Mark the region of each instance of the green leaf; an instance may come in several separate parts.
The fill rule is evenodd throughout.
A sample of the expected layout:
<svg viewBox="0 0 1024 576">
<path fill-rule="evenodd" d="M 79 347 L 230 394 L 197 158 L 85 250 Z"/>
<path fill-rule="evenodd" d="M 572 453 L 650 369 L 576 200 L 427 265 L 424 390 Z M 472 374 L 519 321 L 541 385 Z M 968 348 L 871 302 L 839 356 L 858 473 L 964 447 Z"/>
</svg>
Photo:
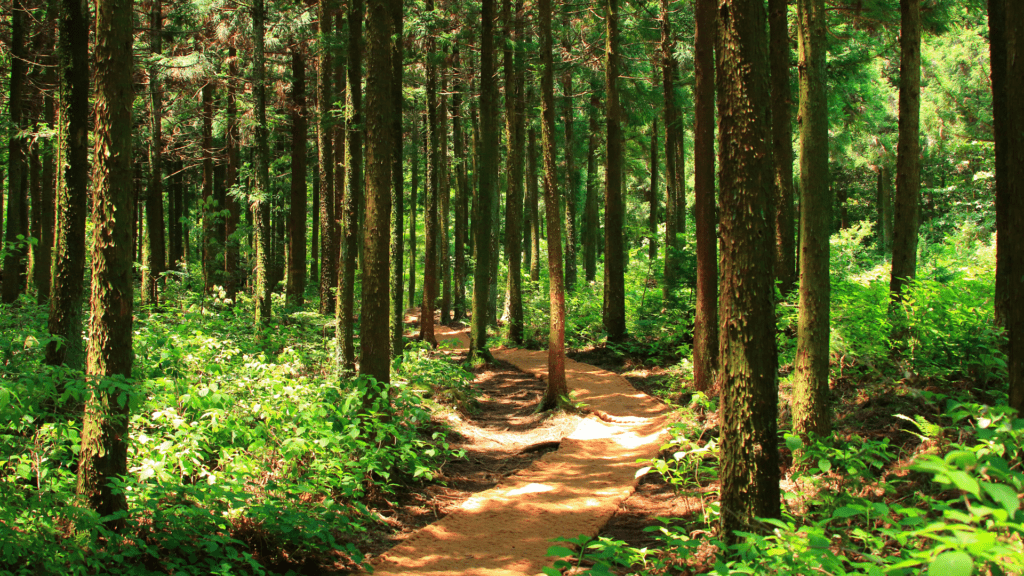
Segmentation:
<svg viewBox="0 0 1024 576">
<path fill-rule="evenodd" d="M 551 546 L 547 551 L 547 556 L 563 557 L 570 556 L 570 557 L 575 556 L 574 552 L 567 548 L 562 546 Z"/>
<path fill-rule="evenodd" d="M 972 494 L 977 497 L 979 494 L 979 486 L 977 481 L 965 472 L 957 470 L 949 470 L 946 474 L 952 483 L 959 489 Z"/>
<path fill-rule="evenodd" d="M 785 441 L 786 445 L 790 450 L 794 452 L 804 448 L 803 440 L 797 435 L 791 434 L 785 434 Z"/>
<path fill-rule="evenodd" d="M 818 468 L 823 472 L 829 472 L 832 467 L 832 463 L 828 460 L 823 458 L 818 461 Z"/>
<path fill-rule="evenodd" d="M 974 564 L 973 560 L 967 553 L 959 551 L 948 551 L 941 554 L 930 563 L 927 572 L 928 576 L 971 576 L 974 569 Z"/>
<path fill-rule="evenodd" d="M 1020 506 L 1020 501 L 1016 492 L 1008 486 L 993 483 L 983 482 L 982 486 L 985 491 L 993 500 L 1001 505 L 1008 513 L 1012 518 Z"/>
<path fill-rule="evenodd" d="M 844 506 L 837 509 L 834 513 L 834 517 L 841 518 L 847 518 L 858 515 L 863 513 L 863 511 L 855 508 L 849 507 Z"/>
</svg>

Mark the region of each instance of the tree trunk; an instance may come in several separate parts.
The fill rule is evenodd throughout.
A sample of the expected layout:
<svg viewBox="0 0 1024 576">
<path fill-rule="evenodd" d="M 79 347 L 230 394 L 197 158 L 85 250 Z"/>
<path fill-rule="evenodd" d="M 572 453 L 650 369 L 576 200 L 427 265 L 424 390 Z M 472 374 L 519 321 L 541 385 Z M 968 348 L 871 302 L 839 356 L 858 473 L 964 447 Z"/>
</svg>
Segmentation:
<svg viewBox="0 0 1024 576">
<path fill-rule="evenodd" d="M 1005 253 L 1008 275 L 1005 286 L 1007 302 L 1006 325 L 1009 335 L 1009 406 L 1024 414 L 1024 101 L 1019 96 L 1024 90 L 1024 7 L 1020 2 L 1013 1 L 1005 3 L 1007 60 L 1008 64 L 1005 87 L 1008 95 L 1014 95 L 1013 101 L 1007 99 L 1006 115 L 1008 122 L 1006 133 L 1007 171 L 1007 197 L 1001 206 L 1006 212 L 1003 223 L 1006 227 L 997 231 L 999 235 L 1006 235 Z"/>
<path fill-rule="evenodd" d="M 488 297 L 490 286 L 489 280 L 490 260 L 493 255 L 490 250 L 492 220 L 485 216 L 491 214 L 497 183 L 498 172 L 497 168 L 499 140 L 497 130 L 498 95 L 494 75 L 494 0 L 481 0 L 481 68 L 480 131 L 478 209 L 474 224 L 474 239 L 476 243 L 476 267 L 474 271 L 474 281 L 470 339 L 470 359 L 489 358 L 490 354 L 486 346 L 486 329 Z"/>
<path fill-rule="evenodd" d="M 391 21 L 394 31 L 394 39 L 390 42 L 391 60 L 391 159 L 390 269 L 390 323 L 391 357 L 400 356 L 403 350 L 404 310 L 403 302 L 404 208 L 403 137 L 403 106 L 404 100 L 402 88 L 404 27 L 403 0 L 390 0 Z"/>
<path fill-rule="evenodd" d="M 605 283 L 604 324 L 609 342 L 619 342 L 626 339 L 623 231 L 622 189 L 623 171 L 622 133 L 618 83 L 620 51 L 619 42 L 619 0 L 606 0 L 606 111 L 607 145 L 605 211 Z M 554 225 L 549 218 L 548 225 L 549 231 Z"/>
<path fill-rule="evenodd" d="M 597 252 L 599 243 L 599 220 L 597 190 L 597 150 L 599 143 L 598 115 L 600 114 L 600 98 L 596 84 L 592 83 L 592 93 L 589 105 L 589 135 L 587 163 L 588 167 L 586 189 L 584 233 L 584 243 L 585 278 L 587 282 L 594 282 L 596 275 Z"/>
<path fill-rule="evenodd" d="M 720 163 L 722 263 L 720 366 L 719 372 L 721 439 L 721 532 L 727 543 L 739 540 L 736 530 L 753 531 L 758 525 L 756 518 L 779 518 L 780 502 L 777 433 L 777 356 L 775 338 L 773 243 L 767 240 L 774 235 L 773 210 L 774 185 L 769 150 L 770 126 L 770 101 L 765 8 L 762 0 L 723 0 L 720 10 L 720 54 L 718 60 Z"/>
<path fill-rule="evenodd" d="M 162 89 L 160 79 L 160 71 L 155 64 L 149 68 L 150 124 L 149 159 L 151 175 L 145 205 L 148 240 L 147 260 L 143 269 L 141 303 L 155 305 L 159 303 L 158 286 L 160 276 L 165 269 L 163 197 L 162 140 Z M 152 0 L 150 16 L 150 51 L 158 57 L 162 51 L 162 0 Z"/>
<path fill-rule="evenodd" d="M 440 75 L 441 79 L 441 92 L 438 113 L 439 151 L 438 199 L 439 209 L 439 255 L 441 294 L 440 319 L 442 325 L 451 325 L 451 260 L 449 236 L 450 226 L 450 166 L 448 152 L 448 70 L 442 70 Z"/>
<path fill-rule="evenodd" d="M 319 24 L 316 81 L 317 99 L 317 147 L 319 178 L 319 222 L 320 252 L 313 257 L 319 257 L 319 314 L 328 315 L 335 309 L 335 289 L 338 277 L 335 265 L 339 251 L 335 234 L 335 177 L 334 172 L 335 156 L 333 144 L 334 130 L 331 113 L 333 103 L 332 82 L 333 65 L 330 44 L 333 39 L 329 0 L 318 0 L 317 12 Z"/>
<path fill-rule="evenodd" d="M 125 493 L 112 487 L 113 481 L 127 474 L 128 419 L 133 387 L 130 380 L 133 360 L 133 298 L 131 241 L 134 207 L 132 150 L 133 60 L 132 49 L 133 19 L 132 0 L 99 0 L 96 7 L 95 142 L 95 186 L 92 199 L 92 292 L 86 374 L 90 376 L 81 434 L 81 447 L 77 478 L 77 495 L 102 517 L 114 515 L 106 525 L 115 530 L 124 529 L 127 504 Z"/>
<path fill-rule="evenodd" d="M 16 301 L 25 284 L 26 251 L 24 242 L 17 239 L 25 223 L 21 218 L 26 202 L 23 184 L 24 142 L 19 133 L 21 127 L 26 71 L 25 51 L 26 11 L 23 0 L 14 0 L 12 6 L 11 23 L 11 64 L 9 109 L 10 121 L 8 136 L 9 184 L 5 240 L 11 248 L 7 252 L 3 265 L 2 302 L 10 304 Z"/>
<path fill-rule="evenodd" d="M 424 220 L 425 224 L 424 253 L 424 279 L 420 321 L 420 339 L 436 347 L 436 339 L 434 333 L 434 310 L 437 284 L 438 210 L 438 169 L 439 143 L 437 113 L 437 88 L 436 39 L 432 32 L 428 32 L 426 51 L 427 62 L 427 80 L 426 87 L 427 115 L 426 182 Z M 432 12 L 434 8 L 434 0 L 427 0 L 426 9 Z"/>
<path fill-rule="evenodd" d="M 527 192 L 527 210 L 529 214 L 530 260 L 530 278 L 532 282 L 539 282 L 541 262 L 539 241 L 540 237 L 540 221 L 538 201 L 537 150 L 537 139 L 536 128 L 531 125 L 529 129 L 527 155 L 528 153 L 528 166 L 526 186 Z"/>
<path fill-rule="evenodd" d="M 213 80 L 209 79 L 202 89 L 202 164 L 203 168 L 202 187 L 202 197 L 203 203 L 202 214 L 203 238 L 202 265 L 204 285 L 204 293 L 210 293 L 217 280 L 214 261 L 216 249 L 214 243 L 215 229 L 215 214 L 218 210 L 213 197 L 213 153 L 212 133 L 213 111 Z"/>
<path fill-rule="evenodd" d="M 572 94 L 572 68 L 568 66 L 563 75 L 563 94 L 565 107 L 563 114 L 566 176 L 565 174 L 566 192 L 564 196 L 565 216 L 565 263 L 564 278 L 566 291 L 570 293 L 574 291 L 577 280 L 577 246 L 578 236 L 576 223 L 578 210 L 577 205 L 578 177 L 574 154 L 574 141 L 573 122 L 574 108 Z M 568 57 L 571 53 L 571 44 L 567 36 L 563 41 L 564 54 Z M 568 23 L 565 28 L 567 34 L 570 29 Z"/>
<path fill-rule="evenodd" d="M 539 0 L 540 43 L 542 72 L 541 79 L 542 127 L 545 203 L 548 226 L 548 260 L 550 283 L 550 327 L 548 347 L 548 365 L 547 386 L 540 405 L 540 410 L 548 410 L 558 407 L 568 394 L 565 372 L 564 334 L 565 330 L 565 292 L 562 269 L 560 210 L 556 170 L 554 93 L 551 17 L 551 0 Z M 610 0 L 610 6 L 615 6 L 616 0 Z M 608 14 L 615 13 L 613 8 Z"/>
<path fill-rule="evenodd" d="M 466 244 L 466 220 L 467 199 L 469 195 L 468 186 L 465 138 L 462 121 L 462 96 L 466 86 L 460 82 L 455 88 L 453 95 L 453 130 L 456 179 L 456 191 L 454 237 L 454 265 L 453 280 L 454 288 L 453 301 L 454 321 L 461 321 L 466 316 L 465 286 L 466 276 L 465 248 Z M 454 55 L 455 67 L 459 70 L 459 54 L 457 48 Z"/>
<path fill-rule="evenodd" d="M 305 59 L 299 46 L 294 46 L 292 50 L 292 118 L 290 210 L 289 217 L 288 303 L 292 307 L 301 308 L 304 302 L 306 278 L 306 219 L 307 215 L 306 178 L 306 150 L 307 128 L 305 88 Z"/>
<path fill-rule="evenodd" d="M 252 215 L 254 223 L 255 263 L 255 284 L 253 290 L 253 296 L 255 303 L 255 322 L 258 328 L 269 321 L 271 314 L 271 285 L 268 278 L 270 259 L 270 238 L 269 169 L 268 128 L 266 114 L 266 70 L 264 46 L 265 28 L 265 0 L 254 0 L 252 11 L 254 39 L 253 91 L 255 98 L 255 184 L 253 192 L 256 199 L 252 203 Z"/>
<path fill-rule="evenodd" d="M 417 198 L 419 183 L 419 125 L 418 120 L 420 112 L 414 110 L 411 132 L 412 155 L 410 160 L 412 173 L 411 179 L 410 202 L 411 206 L 410 223 L 410 246 L 408 300 L 408 305 L 411 309 L 415 304 L 416 280 L 416 270 L 417 266 L 416 255 L 417 246 L 416 239 L 416 226 Z"/>
<path fill-rule="evenodd" d="M 366 89 L 366 179 L 365 224 L 363 228 L 364 267 L 362 271 L 360 373 L 372 377 L 378 382 L 390 382 L 391 349 L 390 300 L 390 224 L 392 205 L 392 166 L 394 159 L 393 144 L 395 106 L 393 101 L 394 89 L 392 74 L 392 4 L 398 0 L 369 0 L 367 8 L 366 53 L 367 82 Z"/>
<path fill-rule="evenodd" d="M 665 265 L 663 295 L 664 300 L 671 300 L 679 283 L 680 253 L 679 234 L 685 233 L 686 222 L 685 207 L 685 166 L 683 154 L 683 142 L 682 117 L 675 95 L 675 83 L 678 67 L 674 56 L 675 44 L 670 25 L 670 10 L 668 0 L 661 0 L 662 21 L 661 48 L 665 119 L 666 179 L 666 222 Z"/>
<path fill-rule="evenodd" d="M 348 54 L 344 59 L 338 53 L 333 60 L 334 74 L 334 84 L 338 93 L 334 100 L 340 104 L 334 113 L 336 120 L 331 124 L 333 137 L 332 149 L 334 156 L 333 211 L 334 216 L 331 222 L 331 236 L 333 243 L 328 247 L 332 261 L 333 276 L 331 283 L 333 313 L 337 315 L 339 284 L 342 268 L 341 262 L 343 251 L 342 245 L 345 240 L 343 233 L 343 226 L 345 215 L 345 205 L 347 173 L 347 130 L 349 119 L 346 104 L 349 100 L 346 61 Z M 336 37 L 340 44 L 344 33 L 345 10 L 340 10 L 336 17 Z"/>
<path fill-rule="evenodd" d="M 648 239 L 648 256 L 651 261 L 657 258 L 658 251 L 657 244 L 658 220 L 658 196 L 657 192 L 658 188 L 658 123 L 656 115 L 652 122 L 651 136 L 650 157 L 649 165 L 650 169 L 650 182 L 648 198 L 649 204 Z"/>
<path fill-rule="evenodd" d="M 992 94 L 992 105 L 995 157 L 996 227 L 997 231 L 1008 231 L 1006 220 L 1008 214 L 1006 203 L 1009 202 L 1007 172 L 1009 168 L 1007 164 L 1008 121 L 1007 117 L 1008 95 L 1006 87 L 1007 82 L 1006 5 L 1005 0 L 988 0 L 988 9 Z M 1007 298 L 1009 245 L 1006 238 L 1007 234 L 996 232 L 996 269 L 994 306 L 996 326 L 1004 326 L 1010 304 Z"/>
<path fill-rule="evenodd" d="M 354 299 L 355 271 L 357 267 L 360 241 L 359 208 L 362 204 L 363 183 L 363 151 L 362 136 L 363 124 L 362 93 L 362 29 L 365 3 L 361 0 L 353 0 L 348 7 L 348 51 L 347 100 L 349 113 L 345 152 L 346 163 L 341 255 L 339 263 L 336 341 L 337 353 L 336 367 L 340 372 L 354 372 L 356 359 L 354 347 L 355 320 L 354 315 Z"/>
<path fill-rule="evenodd" d="M 795 431 L 803 435 L 813 432 L 821 436 L 826 436 L 832 431 L 829 394 L 830 290 L 829 264 L 832 217 L 832 202 L 829 185 L 829 126 L 826 87 L 826 14 L 823 0 L 798 0 L 800 116 L 800 170 L 801 210 L 799 307 L 793 402 L 793 426 Z M 779 184 L 777 164 L 775 185 Z"/>
<path fill-rule="evenodd" d="M 505 250 L 508 259 L 507 300 L 509 339 L 520 345 L 524 340 L 524 323 L 522 295 L 522 253 L 520 249 L 521 223 L 523 208 L 523 157 L 525 137 L 524 113 L 525 105 L 523 101 L 524 83 L 522 68 L 523 56 L 516 54 L 512 48 L 522 40 L 523 0 L 516 0 L 516 11 L 513 16 L 511 9 L 512 0 L 503 0 L 503 18 L 505 22 L 505 36 L 511 40 L 504 45 L 504 66 L 506 123 L 507 171 L 505 217 L 506 221 Z"/>
<path fill-rule="evenodd" d="M 239 261 L 239 242 L 236 233 L 240 220 L 240 208 L 238 200 L 230 191 L 237 184 L 239 163 L 239 135 L 237 117 L 237 84 L 238 70 L 236 50 L 232 47 L 229 51 L 229 77 L 227 89 L 225 144 L 227 161 L 225 169 L 226 206 L 228 215 L 225 225 L 225 249 L 224 284 L 226 297 L 234 303 L 241 280 Z"/>
<path fill-rule="evenodd" d="M 892 270 L 890 291 L 895 302 L 901 299 L 904 286 L 916 276 L 918 236 L 920 220 L 920 117 L 921 37 L 920 0 L 900 0 L 901 14 L 901 28 L 900 41 L 901 55 L 899 107 L 899 128 L 895 201 Z"/>
<path fill-rule="evenodd" d="M 716 33 L 716 10 L 714 0 L 697 0 L 696 8 L 695 55 L 695 72 L 694 179 L 697 285 L 693 354 L 695 389 L 706 392 L 713 388 L 718 364 L 718 265 L 716 225 L 718 221 L 715 198 L 715 66 L 714 49 Z"/>
<path fill-rule="evenodd" d="M 797 284 L 794 242 L 795 236 L 793 206 L 793 161 L 790 71 L 790 45 L 788 25 L 788 0 L 769 0 L 770 47 L 772 120 L 772 153 L 774 161 L 775 189 L 775 263 L 776 277 L 780 282 L 780 289 L 783 294 L 790 292 Z"/>
</svg>

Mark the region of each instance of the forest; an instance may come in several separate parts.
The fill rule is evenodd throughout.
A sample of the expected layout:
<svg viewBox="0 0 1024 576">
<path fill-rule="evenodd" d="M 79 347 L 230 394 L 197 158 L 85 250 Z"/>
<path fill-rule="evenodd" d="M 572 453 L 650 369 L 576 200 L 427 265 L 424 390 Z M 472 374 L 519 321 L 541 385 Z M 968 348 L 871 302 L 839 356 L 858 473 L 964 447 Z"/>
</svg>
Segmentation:
<svg viewBox="0 0 1024 576">
<path fill-rule="evenodd" d="M 0 0 L 0 576 L 126 574 L 636 574 L 1004 575 L 1024 572 L 1024 3 L 1014 0 L 299 0 Z"/>
</svg>

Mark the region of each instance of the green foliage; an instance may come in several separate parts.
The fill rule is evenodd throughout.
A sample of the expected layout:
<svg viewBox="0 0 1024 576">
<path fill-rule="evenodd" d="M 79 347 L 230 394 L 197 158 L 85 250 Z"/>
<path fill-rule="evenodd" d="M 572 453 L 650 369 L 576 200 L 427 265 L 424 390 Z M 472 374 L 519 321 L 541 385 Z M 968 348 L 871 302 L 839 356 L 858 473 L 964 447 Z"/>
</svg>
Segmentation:
<svg viewBox="0 0 1024 576">
<path fill-rule="evenodd" d="M 710 440 L 701 445 L 698 440 L 689 440 L 685 435 L 689 426 L 685 423 L 674 423 L 670 426 L 671 432 L 671 440 L 661 447 L 661 452 L 670 454 L 670 458 L 657 458 L 637 461 L 648 465 L 641 468 L 635 473 L 638 478 L 653 471 L 657 473 L 679 493 L 685 488 L 699 486 L 701 482 L 715 477 L 717 460 L 719 452 L 716 440 Z"/>
<path fill-rule="evenodd" d="M 393 492 L 400 485 L 430 480 L 445 461 L 462 456 L 447 443 L 444 429 L 431 418 L 438 401 L 470 401 L 469 375 L 452 364 L 412 350 L 399 362 L 394 383 L 384 384 L 365 377 L 342 380 L 334 378 L 322 316 L 301 311 L 279 317 L 259 340 L 251 329 L 251 301 L 243 297 L 235 307 L 210 302 L 184 291 L 177 305 L 137 319 L 131 409 L 128 476 L 117 481 L 129 500 L 129 528 L 121 535 L 108 533 L 101 518 L 79 505 L 74 496 L 81 426 L 78 414 L 86 390 L 81 373 L 43 366 L 46 311 L 25 301 L 0 315 L 0 520 L 0 573 L 24 574 L 165 573 L 188 574 L 259 574 L 286 571 L 288 564 L 339 555 L 361 563 L 360 541 L 373 520 L 359 501 L 369 493 Z"/>
</svg>

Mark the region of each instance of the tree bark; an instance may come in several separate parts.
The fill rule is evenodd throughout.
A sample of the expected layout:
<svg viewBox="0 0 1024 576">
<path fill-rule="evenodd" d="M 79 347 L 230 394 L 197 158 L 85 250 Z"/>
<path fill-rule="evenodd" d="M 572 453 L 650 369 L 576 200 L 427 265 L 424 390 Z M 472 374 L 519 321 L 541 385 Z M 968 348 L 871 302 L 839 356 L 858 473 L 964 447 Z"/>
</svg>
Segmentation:
<svg viewBox="0 0 1024 576">
<path fill-rule="evenodd" d="M 348 52 L 347 99 L 349 114 L 347 121 L 345 152 L 346 163 L 341 255 L 338 282 L 336 342 L 337 352 L 337 369 L 342 372 L 354 372 L 356 359 L 354 347 L 355 320 L 354 315 L 354 299 L 355 273 L 358 262 L 360 238 L 359 213 L 364 189 L 363 174 L 363 143 L 362 68 L 362 51 L 361 44 L 365 3 L 361 0 L 353 0 L 348 7 Z"/>
<path fill-rule="evenodd" d="M 901 55 L 899 107 L 899 127 L 895 200 L 892 268 L 890 291 L 895 302 L 901 300 L 903 289 L 916 275 L 918 236 L 920 220 L 920 119 L 921 37 L 920 0 L 901 0 L 901 30 L 900 39 Z"/>
<path fill-rule="evenodd" d="M 649 162 L 650 174 L 650 184 L 648 198 L 649 205 L 648 224 L 648 256 L 651 261 L 657 258 L 658 250 L 657 236 L 658 228 L 658 196 L 657 192 L 658 188 L 658 126 L 657 115 L 652 122 L 651 135 L 650 158 Z"/>
<path fill-rule="evenodd" d="M 436 297 L 438 265 L 437 260 L 438 236 L 438 171 L 439 143 L 437 113 L 437 87 L 436 42 L 435 36 L 431 30 L 427 38 L 426 54 L 427 62 L 427 78 L 426 89 L 427 111 L 426 185 L 424 219 L 425 224 L 424 253 L 424 273 L 423 296 L 420 319 L 420 339 L 435 347 L 437 343 L 434 333 L 434 309 Z M 426 0 L 426 10 L 434 12 L 434 0 Z"/>
<path fill-rule="evenodd" d="M 1007 234 L 997 232 L 1008 230 L 1006 220 L 1008 213 L 1006 204 L 1009 200 L 1007 175 L 1009 168 L 1007 164 L 1008 127 L 1007 108 L 1009 104 L 1007 88 L 1007 81 L 1006 4 L 1005 0 L 988 0 L 988 12 L 991 70 L 993 127 L 995 155 L 996 205 L 996 271 L 994 309 L 996 326 L 1004 326 L 1010 304 L 1007 297 L 1009 245 L 1007 241 Z"/>
<path fill-rule="evenodd" d="M 494 0 L 481 0 L 481 70 L 480 131 L 478 209 L 474 224 L 474 239 L 476 243 L 476 267 L 474 271 L 474 281 L 470 339 L 470 359 L 490 358 L 486 345 L 486 329 L 488 296 L 490 288 L 489 276 L 491 253 L 490 248 L 492 223 L 490 218 L 479 216 L 491 214 L 497 183 L 498 142 L 497 123 L 498 101 L 497 88 L 494 77 Z"/>
<path fill-rule="evenodd" d="M 803 435 L 813 432 L 826 437 L 831 431 L 831 414 L 829 393 L 830 291 L 829 263 L 832 216 L 832 201 L 829 183 L 829 130 L 826 73 L 826 14 L 823 0 L 798 0 L 800 116 L 800 174 L 801 210 L 799 307 L 793 402 L 793 430 Z M 776 186 L 779 185 L 779 167 L 776 163 Z"/>
<path fill-rule="evenodd" d="M 95 54 L 97 64 L 95 78 L 95 177 L 92 207 L 93 238 L 92 247 L 92 291 L 86 373 L 90 376 L 81 434 L 81 447 L 77 478 L 77 495 L 102 517 L 114 515 L 105 524 L 116 531 L 125 528 L 126 494 L 111 487 L 111 481 L 127 474 L 128 428 L 130 398 L 134 391 L 130 380 L 133 360 L 133 296 L 131 243 L 134 207 L 132 148 L 133 63 L 132 58 L 133 17 L 132 0 L 97 0 Z"/>
<path fill-rule="evenodd" d="M 541 79 L 542 128 L 545 202 L 548 225 L 548 260 L 550 284 L 550 327 L 548 347 L 548 365 L 547 386 L 540 405 L 540 410 L 549 410 L 559 406 L 568 393 L 565 375 L 565 355 L 564 342 L 565 320 L 565 292 L 562 268 L 560 209 L 556 169 L 554 91 L 551 20 L 551 0 L 539 0 L 539 11 L 540 43 L 542 72 Z M 610 6 L 615 6 L 616 0 L 610 0 Z"/>
<path fill-rule="evenodd" d="M 25 224 L 22 217 L 26 204 L 25 191 L 23 184 L 24 155 L 25 145 L 19 133 L 22 121 L 23 93 L 27 70 L 25 61 L 26 9 L 23 0 L 14 0 L 12 5 L 11 24 L 11 66 L 9 111 L 10 123 L 8 135 L 8 176 L 9 180 L 8 193 L 7 218 L 5 240 L 11 247 L 6 254 L 3 267 L 4 272 L 2 290 L 0 297 L 3 303 L 14 303 L 25 286 L 26 254 L 24 239 L 20 242 L 17 237 Z"/>
<path fill-rule="evenodd" d="M 318 255 L 320 272 L 318 287 L 319 295 L 319 314 L 328 315 L 335 309 L 335 289 L 338 277 L 335 265 L 339 251 L 335 231 L 335 177 L 334 173 L 335 155 L 333 144 L 334 126 L 331 116 L 333 101 L 332 87 L 333 61 L 330 45 L 333 34 L 330 0 L 318 0 L 317 11 L 319 24 L 316 85 L 317 95 L 317 147 L 319 178 L 319 223 L 320 251 Z"/>
<path fill-rule="evenodd" d="M 1024 90 L 1024 7 L 1020 2 L 1013 1 L 1005 3 L 1007 60 L 1006 89 L 1008 95 L 1015 95 L 1013 100 L 1008 99 L 1006 112 L 1008 122 L 1006 147 L 1007 155 L 1007 197 L 1002 207 L 1006 213 L 1003 222 L 1006 227 L 998 231 L 999 235 L 1006 235 L 1006 261 L 1008 272 L 1005 289 L 1007 298 L 1006 325 L 1009 335 L 1009 405 L 1024 415 L 1024 101 L 1019 96 Z"/>
<path fill-rule="evenodd" d="M 577 205 L 578 177 L 574 154 L 574 139 L 573 124 L 574 108 L 572 94 L 572 66 L 567 66 L 563 74 L 563 92 L 564 104 L 563 121 L 564 127 L 565 165 L 566 173 L 565 177 L 566 191 L 564 196 L 565 218 L 565 262 L 564 279 L 566 291 L 570 293 L 574 291 L 577 280 L 577 246 L 578 236 L 576 223 L 578 210 Z M 571 43 L 566 36 L 563 40 L 563 50 L 567 56 L 571 55 Z M 567 34 L 569 29 L 568 22 L 565 27 Z"/>
<path fill-rule="evenodd" d="M 789 292 L 797 285 L 794 242 L 795 235 L 793 207 L 793 162 L 790 72 L 790 46 L 788 24 L 788 0 L 769 0 L 769 17 L 770 39 L 769 55 L 771 64 L 772 134 L 776 192 L 775 227 L 776 256 L 775 261 L 776 276 L 780 281 L 780 289 L 784 294 Z"/>
<path fill-rule="evenodd" d="M 258 328 L 268 322 L 271 316 L 271 285 L 268 278 L 270 259 L 270 207 L 268 130 L 266 114 L 266 69 L 264 44 L 265 32 L 265 0 L 254 0 L 252 8 L 254 39 L 253 90 L 255 98 L 255 183 L 253 194 L 255 198 L 252 202 L 252 215 L 254 223 L 255 263 L 255 283 L 253 289 L 253 296 L 255 303 L 255 323 Z"/>
<path fill-rule="evenodd" d="M 738 541 L 737 530 L 756 531 L 757 518 L 778 518 L 780 502 L 777 436 L 777 359 L 775 335 L 773 264 L 774 258 L 773 187 L 772 164 L 769 154 L 770 130 L 770 101 L 765 8 L 762 0 L 723 0 L 720 9 L 720 52 L 718 60 L 721 219 L 722 250 L 719 388 L 721 392 L 721 532 L 728 543 Z"/>
<path fill-rule="evenodd" d="M 694 372 L 694 388 L 706 392 L 714 388 L 716 371 L 718 366 L 718 247 L 715 184 L 715 60 L 716 12 L 714 0 L 696 0 L 695 56 L 695 72 L 694 179 L 697 285 L 693 354 Z"/>
<path fill-rule="evenodd" d="M 661 0 L 662 23 L 661 48 L 665 118 L 666 178 L 666 230 L 663 299 L 670 300 L 678 286 L 678 280 L 680 263 L 678 234 L 685 232 L 685 214 L 679 205 L 685 206 L 684 173 L 685 167 L 682 154 L 682 137 L 681 114 L 675 96 L 675 78 L 677 74 L 677 67 L 674 55 L 675 42 L 671 32 L 670 21 L 670 10 L 668 0 Z"/>
<path fill-rule="evenodd" d="M 622 188 L 623 172 L 622 132 L 621 123 L 622 112 L 619 101 L 619 0 L 606 0 L 606 112 L 607 146 L 605 209 L 605 275 L 604 324 L 609 342 L 620 342 L 626 338 L 623 232 Z M 548 219 L 549 234 L 553 223 Z"/>
<path fill-rule="evenodd" d="M 288 305 L 300 309 L 304 302 L 306 278 L 306 219 L 307 215 L 306 178 L 306 150 L 307 128 L 305 86 L 305 58 L 300 46 L 293 46 L 291 50 L 292 79 L 291 108 L 292 129 L 291 134 L 291 182 L 290 191 L 289 234 L 288 284 L 287 299 Z"/>
<path fill-rule="evenodd" d="M 397 0 L 369 0 L 367 10 L 368 17 L 366 35 L 367 46 L 366 123 L 366 181 L 365 224 L 363 228 L 364 267 L 362 271 L 360 373 L 372 377 L 378 382 L 390 382 L 391 353 L 389 272 L 390 268 L 390 224 L 392 205 L 392 165 L 394 160 L 393 147 L 394 86 L 392 75 L 392 5 Z"/>
<path fill-rule="evenodd" d="M 522 57 L 512 48 L 522 40 L 523 0 L 517 0 L 515 14 L 511 12 L 512 0 L 503 0 L 503 18 L 505 22 L 505 33 L 510 41 L 505 43 L 504 61 L 506 127 L 506 173 L 507 177 L 505 215 L 506 222 L 505 249 L 508 260 L 507 294 L 508 326 L 509 339 L 518 344 L 522 344 L 524 335 L 524 323 L 522 295 L 522 253 L 520 249 L 521 223 L 523 208 L 523 157 L 525 137 L 524 113 L 526 108 L 523 101 L 524 83 L 522 67 Z"/>
<path fill-rule="evenodd" d="M 529 129 L 527 155 L 527 161 L 528 165 L 526 185 L 527 195 L 527 210 L 529 214 L 530 260 L 530 278 L 532 282 L 539 282 L 541 262 L 540 255 L 540 219 L 538 203 L 537 146 L 537 139 L 536 128 L 531 125 Z"/>
<path fill-rule="evenodd" d="M 465 285 L 466 281 L 466 263 L 465 258 L 467 218 L 465 213 L 467 208 L 467 198 L 469 197 L 465 137 L 462 120 L 462 96 L 466 86 L 460 82 L 454 88 L 452 110 L 456 182 L 455 222 L 454 227 L 454 260 L 453 283 L 454 287 L 453 302 L 454 321 L 461 321 L 466 315 Z M 456 48 L 454 55 L 455 67 L 459 69 L 459 54 Z"/>
<path fill-rule="evenodd" d="M 390 317 L 391 357 L 401 356 L 403 347 L 404 317 L 403 295 L 404 251 L 404 222 L 403 121 L 403 108 L 404 100 L 402 88 L 404 27 L 403 0 L 390 0 L 391 21 L 395 38 L 390 42 L 391 60 L 391 165 L 390 263 Z"/>
<path fill-rule="evenodd" d="M 441 70 L 441 90 L 438 113 L 439 149 L 438 163 L 438 199 L 439 213 L 438 218 L 439 230 L 438 239 L 441 294 L 440 315 L 441 325 L 451 325 L 451 254 L 449 237 L 450 225 L 450 199 L 451 195 L 450 176 L 450 165 L 448 151 L 448 80 L 449 72 L 446 67 Z"/>
<path fill-rule="evenodd" d="M 418 201 L 417 197 L 419 185 L 419 125 L 418 120 L 420 112 L 414 110 L 411 132 L 412 147 L 411 164 L 411 179 L 410 202 L 411 206 L 410 223 L 410 248 L 409 271 L 408 304 L 411 309 L 415 303 L 416 281 L 416 270 L 417 266 L 416 255 L 417 248 L 416 235 L 416 214 Z"/>
<path fill-rule="evenodd" d="M 229 76 L 227 91 L 225 141 L 226 155 L 225 180 L 224 185 L 227 191 L 225 204 L 228 210 L 228 216 L 225 223 L 225 247 L 224 284 L 226 297 L 235 302 L 239 286 L 242 282 L 242 275 L 239 268 L 239 240 L 236 235 L 241 215 L 239 201 L 231 191 L 238 181 L 239 156 L 239 134 L 237 116 L 237 85 L 238 69 L 236 49 L 232 47 L 229 51 Z"/>
<path fill-rule="evenodd" d="M 201 90 L 202 100 L 202 199 L 203 203 L 202 214 L 203 240 L 202 263 L 204 286 L 204 293 L 210 293 L 217 280 L 214 261 L 216 250 L 214 243 L 215 231 L 215 214 L 219 208 L 215 205 L 213 185 L 214 176 L 212 132 L 213 114 L 213 80 L 209 78 Z"/>
<path fill-rule="evenodd" d="M 599 143 L 599 136 L 598 117 L 600 113 L 600 98 L 597 86 L 592 82 L 591 89 L 592 93 L 589 105 L 589 135 L 587 162 L 588 170 L 587 174 L 584 222 L 584 256 L 585 276 L 586 282 L 594 282 L 596 275 L 597 252 L 599 241 L 599 212 L 597 193 L 597 150 Z"/>
</svg>

